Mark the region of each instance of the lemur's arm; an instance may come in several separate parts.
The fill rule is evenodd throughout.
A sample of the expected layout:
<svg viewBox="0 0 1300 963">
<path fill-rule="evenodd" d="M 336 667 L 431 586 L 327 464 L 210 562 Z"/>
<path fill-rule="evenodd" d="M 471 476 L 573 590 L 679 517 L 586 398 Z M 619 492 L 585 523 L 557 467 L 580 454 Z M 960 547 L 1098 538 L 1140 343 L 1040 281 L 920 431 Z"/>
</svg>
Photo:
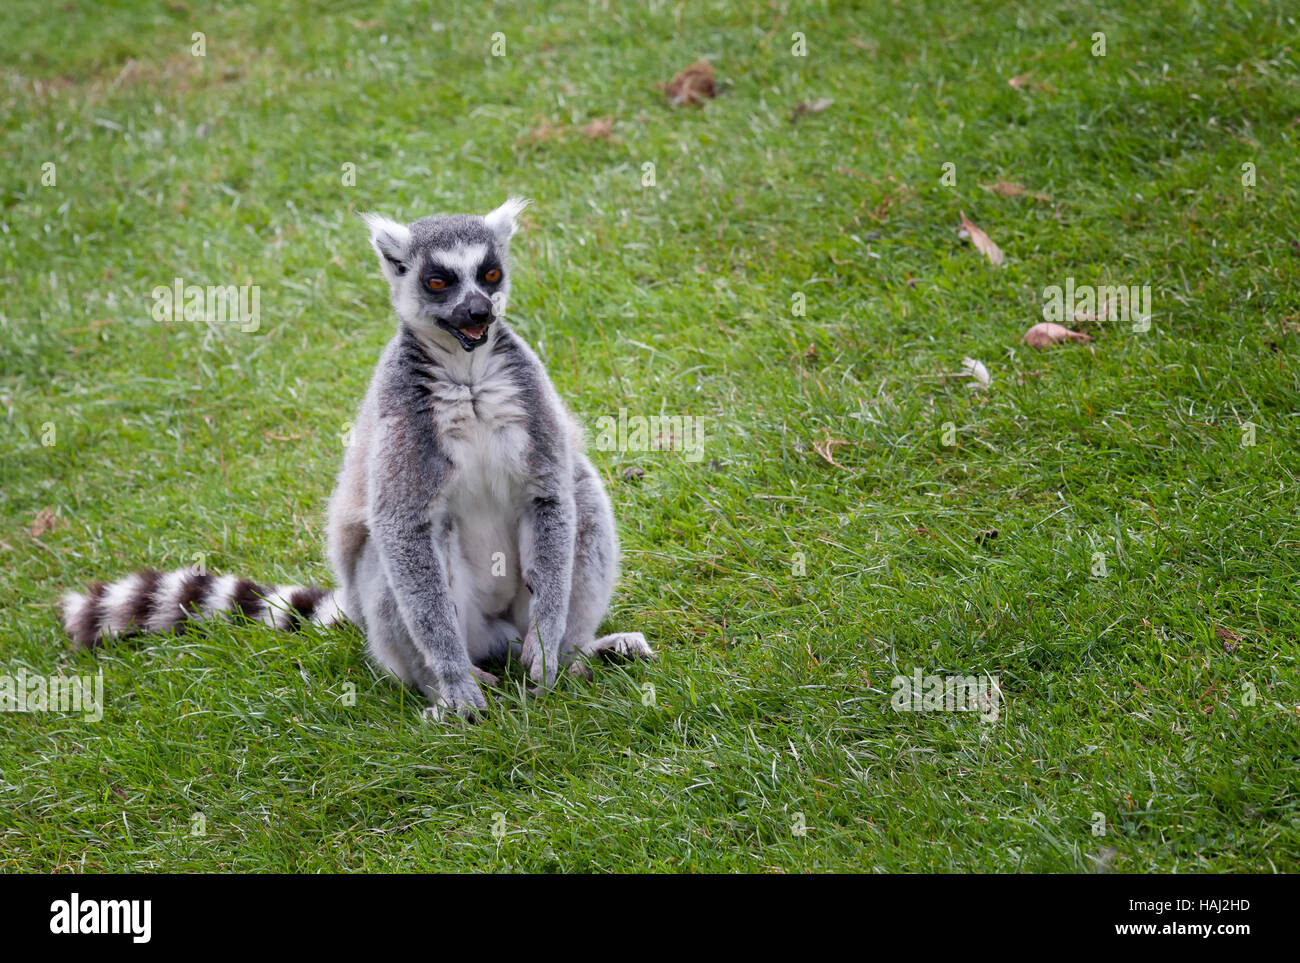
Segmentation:
<svg viewBox="0 0 1300 963">
<path fill-rule="evenodd" d="M 389 413 L 379 417 L 368 470 L 368 483 L 371 529 L 387 576 L 396 596 L 400 615 L 418 651 L 424 658 L 443 702 L 455 710 L 487 704 L 472 674 L 471 664 L 450 593 L 446 565 L 435 539 L 438 494 L 452 467 L 439 450 L 431 426 L 425 428 L 400 414 Z"/>
<path fill-rule="evenodd" d="M 520 554 L 522 573 L 531 594 L 528 627 L 520 659 L 535 683 L 548 688 L 556 677 L 561 646 L 568 619 L 577 525 L 572 457 L 567 434 L 567 415 L 546 389 L 543 373 L 533 385 L 525 382 L 523 390 L 530 413 L 529 479 L 520 524 Z"/>
<path fill-rule="evenodd" d="M 571 486 L 542 484 L 534 489 L 527 502 L 521 522 L 520 546 L 522 573 L 531 593 L 528 631 L 520 661 L 529 668 L 532 681 L 549 688 L 556 678 L 561 642 L 565 631 L 570 600 L 577 515 Z"/>
</svg>

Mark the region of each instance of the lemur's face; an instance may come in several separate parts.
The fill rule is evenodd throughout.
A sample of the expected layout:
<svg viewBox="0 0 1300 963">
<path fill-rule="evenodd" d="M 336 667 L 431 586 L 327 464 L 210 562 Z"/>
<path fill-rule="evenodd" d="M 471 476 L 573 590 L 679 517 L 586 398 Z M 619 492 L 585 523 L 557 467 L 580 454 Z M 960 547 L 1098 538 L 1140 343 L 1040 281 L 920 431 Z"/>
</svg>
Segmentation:
<svg viewBox="0 0 1300 963">
<path fill-rule="evenodd" d="M 427 217 L 405 226 L 378 215 L 365 215 L 371 230 L 371 240 L 391 289 L 394 307 L 400 319 L 417 331 L 437 337 L 451 336 L 467 352 L 489 342 L 492 323 L 504 314 L 509 290 L 508 261 L 509 240 L 517 228 L 517 217 L 527 202 L 514 197 L 486 216 L 458 215 Z"/>
</svg>

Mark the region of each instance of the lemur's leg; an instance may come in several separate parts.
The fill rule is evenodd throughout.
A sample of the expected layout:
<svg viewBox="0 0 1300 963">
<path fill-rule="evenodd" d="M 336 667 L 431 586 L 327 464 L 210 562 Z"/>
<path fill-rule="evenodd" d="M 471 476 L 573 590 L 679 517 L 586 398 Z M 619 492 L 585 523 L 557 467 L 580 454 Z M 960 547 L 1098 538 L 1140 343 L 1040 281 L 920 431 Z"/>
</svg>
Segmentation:
<svg viewBox="0 0 1300 963">
<path fill-rule="evenodd" d="M 390 672 L 404 685 L 416 685 L 416 673 L 412 658 L 413 648 L 410 641 L 399 637 L 406 633 L 393 593 L 380 565 L 380 557 L 371 544 L 360 555 L 352 572 L 352 580 L 344 590 L 348 611 L 357 617 L 356 622 L 365 634 L 365 646 L 376 663 Z"/>
<path fill-rule="evenodd" d="M 372 544 L 367 547 L 356 567 L 355 597 L 363 617 L 368 647 L 375 661 L 394 674 L 403 684 L 418 689 L 432 704 L 425 714 L 436 719 L 442 715 L 439 705 L 439 692 L 434 674 L 424 657 L 415 645 L 401 617 L 396 596 L 383 570 L 378 552 Z M 495 676 L 471 665 L 471 673 L 482 683 L 495 686 L 499 681 Z"/>
<path fill-rule="evenodd" d="M 371 451 L 371 476 L 385 479 L 371 494 L 370 509 L 372 538 L 396 601 L 400 620 L 435 684 L 434 709 L 445 707 L 472 721 L 488 704 L 472 669 L 449 585 L 446 554 L 434 540 L 446 521 L 439 495 L 429 496 L 443 491 L 452 467 L 440 450 L 432 422 L 400 417 L 399 412 L 418 409 L 424 398 L 416 393 L 418 380 L 392 384 L 379 400 L 387 413 L 380 418 Z"/>
<path fill-rule="evenodd" d="M 603 655 L 653 659 L 655 655 L 640 632 L 615 633 L 597 639 L 595 633 L 607 611 L 617 574 L 617 545 L 614 519 L 607 499 L 591 466 L 584 458 L 579 464 L 575 485 L 575 499 L 578 517 L 572 592 L 561 658 L 563 664 L 573 663 L 571 671 L 584 676 L 590 673 L 581 662 L 572 662 L 579 656 Z"/>
<path fill-rule="evenodd" d="M 431 707 L 425 713 L 435 720 L 443 716 L 439 706 L 439 693 L 433 672 L 415 646 L 401 620 L 395 596 L 385 580 L 363 603 L 366 612 L 367 624 L 376 628 L 367 631 L 367 641 L 373 657 L 396 676 L 403 684 L 416 688 L 430 701 Z M 499 678 L 471 663 L 470 672 L 481 683 L 491 686 L 499 685 Z"/>
<path fill-rule="evenodd" d="M 367 545 L 357 560 L 353 570 L 354 580 L 347 588 L 348 610 L 359 613 L 369 652 L 374 660 L 407 686 L 420 686 L 422 661 L 401 619 L 395 596 L 383 571 L 374 543 Z"/>
</svg>

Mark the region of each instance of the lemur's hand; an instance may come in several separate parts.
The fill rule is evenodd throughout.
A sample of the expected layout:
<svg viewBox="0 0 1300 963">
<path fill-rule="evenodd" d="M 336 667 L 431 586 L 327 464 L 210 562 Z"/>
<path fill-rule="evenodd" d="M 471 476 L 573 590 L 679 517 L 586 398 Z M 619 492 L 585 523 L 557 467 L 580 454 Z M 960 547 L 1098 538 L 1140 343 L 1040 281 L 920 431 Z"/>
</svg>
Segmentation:
<svg viewBox="0 0 1300 963">
<path fill-rule="evenodd" d="M 544 646 L 535 624 L 526 635 L 520 657 L 521 664 L 529 671 L 530 678 L 540 691 L 544 691 L 552 687 L 557 677 L 559 666 L 558 638 L 554 645 Z"/>
</svg>

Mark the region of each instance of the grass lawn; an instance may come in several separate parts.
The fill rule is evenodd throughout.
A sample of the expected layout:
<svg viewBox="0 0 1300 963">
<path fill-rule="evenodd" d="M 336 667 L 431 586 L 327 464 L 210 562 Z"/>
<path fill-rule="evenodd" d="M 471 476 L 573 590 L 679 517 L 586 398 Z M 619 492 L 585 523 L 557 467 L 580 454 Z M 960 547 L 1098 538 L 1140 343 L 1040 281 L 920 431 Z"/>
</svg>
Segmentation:
<svg viewBox="0 0 1300 963">
<path fill-rule="evenodd" d="M 1293 3 L 532 3 L 50 4 L 10 0 L 0 41 L 4 168 L 0 242 L 0 675 L 104 674 L 103 720 L 62 712 L 0 714 L 0 871 L 1300 871 L 1300 523 L 1300 169 L 1300 32 Z M 430 212 L 488 211 L 514 192 L 535 199 L 515 244 L 513 324 L 546 360 L 560 393 L 591 430 L 601 416 L 682 415 L 705 419 L 704 452 L 592 450 L 621 522 L 625 572 L 607 629 L 642 629 L 662 651 L 658 664 L 606 667 L 539 700 L 520 696 L 516 670 L 479 727 L 425 724 L 421 701 L 372 669 L 355 628 L 290 635 L 228 623 L 71 653 L 52 603 L 87 579 L 194 563 L 270 582 L 327 581 L 322 518 L 351 418 L 394 320 L 358 211 L 411 220 Z M 1150 285 L 1151 323 L 1064 319 L 1096 340 L 1037 352 L 1019 342 L 1055 286 Z M 894 712 L 894 678 L 915 673 L 995 676 L 1002 694 L 996 722 L 971 712 Z M 260 325 L 153 320 L 152 289 L 184 283 L 259 286 Z M 700 57 L 713 63 L 721 94 L 701 107 L 671 107 L 658 85 Z M 963 212 L 1006 253 L 1000 268 L 957 236 Z M 989 387 L 962 375 L 965 356 L 987 366 Z M 834 102 L 791 120 L 797 103 Z"/>
</svg>

